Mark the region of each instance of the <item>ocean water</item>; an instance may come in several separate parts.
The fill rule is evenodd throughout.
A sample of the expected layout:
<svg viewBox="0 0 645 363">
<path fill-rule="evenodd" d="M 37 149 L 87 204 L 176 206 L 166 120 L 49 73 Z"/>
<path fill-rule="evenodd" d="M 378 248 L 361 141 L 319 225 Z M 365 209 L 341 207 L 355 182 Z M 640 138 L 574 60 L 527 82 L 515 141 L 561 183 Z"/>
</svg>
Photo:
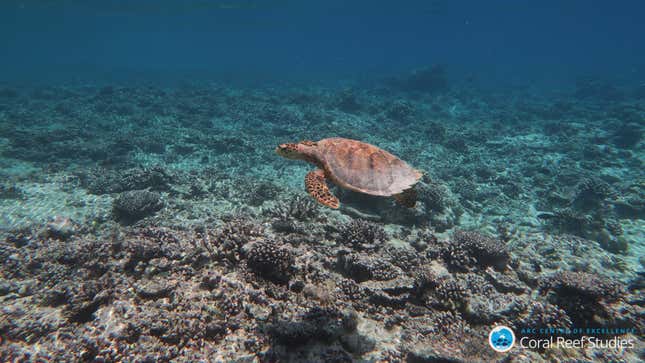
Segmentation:
<svg viewBox="0 0 645 363">
<path fill-rule="evenodd" d="M 330 1 L 142 0 L 126 1 L 29 0 L 0 2 L 0 361 L 15 362 L 539 362 L 544 361 L 635 362 L 644 360 L 645 171 L 645 27 L 643 2 L 559 1 Z"/>
</svg>

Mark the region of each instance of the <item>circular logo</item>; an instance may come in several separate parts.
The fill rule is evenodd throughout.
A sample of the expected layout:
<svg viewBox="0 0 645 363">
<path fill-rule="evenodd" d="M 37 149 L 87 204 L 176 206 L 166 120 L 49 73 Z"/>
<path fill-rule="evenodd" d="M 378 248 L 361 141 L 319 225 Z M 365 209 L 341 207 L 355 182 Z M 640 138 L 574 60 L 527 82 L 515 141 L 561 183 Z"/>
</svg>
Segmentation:
<svg viewBox="0 0 645 363">
<path fill-rule="evenodd" d="M 506 352 L 510 350 L 513 346 L 515 342 L 515 336 L 513 332 L 509 327 L 505 326 L 497 326 L 490 331 L 489 338 L 489 344 L 495 351 L 500 352 Z"/>
</svg>

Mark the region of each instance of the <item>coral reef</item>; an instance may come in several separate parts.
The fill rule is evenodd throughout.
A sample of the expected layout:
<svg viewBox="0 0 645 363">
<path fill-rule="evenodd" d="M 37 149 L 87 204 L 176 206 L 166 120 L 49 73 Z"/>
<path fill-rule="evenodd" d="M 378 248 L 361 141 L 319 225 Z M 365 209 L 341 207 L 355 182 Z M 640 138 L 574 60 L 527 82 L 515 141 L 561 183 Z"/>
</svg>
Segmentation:
<svg viewBox="0 0 645 363">
<path fill-rule="evenodd" d="M 491 326 L 562 328 L 612 326 L 643 329 L 645 187 L 642 182 L 643 99 L 639 91 L 596 80 L 580 80 L 573 93 L 534 94 L 520 90 L 485 92 L 448 80 L 444 68 L 430 67 L 390 80 L 341 87 L 285 85 L 269 88 L 236 88 L 216 83 L 166 87 L 116 84 L 22 88 L 0 87 L 0 274 L 0 361 L 129 361 L 398 362 L 559 361 L 562 351 L 528 348 L 503 357 L 489 348 L 487 339 Z M 343 207 L 337 210 L 319 207 L 301 185 L 310 167 L 286 163 L 274 155 L 273 146 L 292 139 L 318 139 L 335 135 L 363 140 L 395 153 L 426 174 L 416 186 L 418 201 L 414 208 L 401 207 L 394 200 L 334 189 Z M 570 361 L 638 361 L 644 343 L 639 333 L 620 336 L 634 338 L 639 349 L 608 352 L 590 349 L 568 351 Z"/>
<path fill-rule="evenodd" d="M 213 256 L 217 256 L 218 259 L 225 260 L 236 265 L 242 259 L 244 246 L 249 243 L 260 239 L 263 235 L 263 228 L 252 221 L 243 217 L 237 216 L 226 222 L 221 229 L 221 230 L 215 233 L 201 229 L 197 232 L 197 236 L 201 241 L 205 249 Z"/>
<path fill-rule="evenodd" d="M 81 180 L 81 185 L 87 188 L 90 193 L 95 194 L 109 194 L 127 191 L 147 189 L 155 191 L 160 191 L 167 190 L 170 182 L 171 178 L 162 168 L 156 167 L 147 169 L 136 168 L 123 171 L 105 170 L 98 169 L 78 175 Z"/>
<path fill-rule="evenodd" d="M 163 203 L 160 194 L 143 190 L 138 190 L 136 191 L 129 191 L 121 193 L 114 199 L 113 208 L 113 212 L 116 219 L 125 223 L 132 223 L 151 215 L 163 207 Z"/>
<path fill-rule="evenodd" d="M 576 192 L 573 198 L 572 203 L 573 206 L 581 210 L 587 210 L 600 207 L 601 204 L 607 199 L 615 196 L 615 192 L 608 183 L 595 179 L 585 179 L 578 184 L 576 188 Z"/>
<path fill-rule="evenodd" d="M 443 250 L 442 256 L 451 267 L 456 269 L 467 270 L 473 267 L 480 267 L 493 266 L 499 269 L 504 269 L 509 261 L 509 255 L 506 247 L 503 241 L 489 237 L 475 231 L 466 231 L 458 230 L 453 235 L 449 242 Z"/>
<path fill-rule="evenodd" d="M 19 188 L 14 185 L 7 185 L 3 183 L 4 184 L 0 184 L 0 199 L 22 199 L 25 197 L 24 196 L 23 192 Z"/>
<path fill-rule="evenodd" d="M 269 216 L 273 219 L 272 224 L 273 228 L 277 231 L 303 234 L 307 234 L 308 224 L 320 216 L 320 212 L 318 204 L 312 199 L 299 196 L 295 196 L 288 201 L 280 201 L 270 208 L 263 211 L 264 214 Z"/>
<path fill-rule="evenodd" d="M 40 234 L 44 238 L 50 238 L 62 240 L 66 240 L 79 231 L 79 226 L 70 219 L 65 217 L 60 216 L 56 216 L 47 223 L 43 229 Z"/>
<path fill-rule="evenodd" d="M 358 248 L 368 249 L 374 247 L 378 244 L 386 241 L 388 237 L 384 229 L 380 225 L 359 219 L 354 219 L 340 226 L 339 231 L 339 243 Z"/>
<path fill-rule="evenodd" d="M 246 255 L 247 259 L 247 265 L 255 272 L 264 277 L 278 281 L 287 281 L 293 267 L 294 257 L 289 248 L 282 246 L 274 241 L 258 241 L 253 244 Z"/>
<path fill-rule="evenodd" d="M 613 302 L 625 295 L 624 286 L 615 281 L 584 272 L 572 272 L 567 271 L 554 274 L 543 281 L 542 288 L 545 291 L 550 291 L 555 292 L 552 298 L 555 304 L 565 310 L 572 320 L 577 326 L 589 326 L 596 322 L 605 320 L 597 320 L 599 315 L 606 314 L 606 310 L 602 308 L 601 302 Z"/>
</svg>

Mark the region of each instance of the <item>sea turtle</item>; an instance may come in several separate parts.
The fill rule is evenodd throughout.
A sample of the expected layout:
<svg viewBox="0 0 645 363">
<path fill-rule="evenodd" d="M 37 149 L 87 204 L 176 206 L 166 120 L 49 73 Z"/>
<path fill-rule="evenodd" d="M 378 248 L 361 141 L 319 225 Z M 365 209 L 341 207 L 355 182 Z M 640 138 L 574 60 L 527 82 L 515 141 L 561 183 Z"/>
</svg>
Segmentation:
<svg viewBox="0 0 645 363">
<path fill-rule="evenodd" d="M 416 194 L 413 188 L 423 174 L 392 154 L 373 145 L 355 140 L 336 137 L 320 140 L 316 142 L 307 140 L 296 143 L 290 143 L 280 144 L 275 151 L 284 158 L 305 160 L 315 165 L 319 168 L 310 172 L 305 176 L 305 185 L 307 192 L 323 205 L 336 209 L 340 206 L 339 200 L 330 192 L 326 183 L 326 179 L 343 188 L 362 193 L 378 196 L 392 196 L 401 204 L 408 207 L 414 207 L 416 203 Z"/>
</svg>

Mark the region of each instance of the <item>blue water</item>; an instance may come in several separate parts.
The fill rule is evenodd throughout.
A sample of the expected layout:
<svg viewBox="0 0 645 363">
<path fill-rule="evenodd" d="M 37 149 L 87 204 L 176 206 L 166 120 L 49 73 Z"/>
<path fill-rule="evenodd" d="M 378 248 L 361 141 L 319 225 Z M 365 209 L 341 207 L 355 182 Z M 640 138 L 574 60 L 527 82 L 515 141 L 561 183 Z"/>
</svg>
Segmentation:
<svg viewBox="0 0 645 363">
<path fill-rule="evenodd" d="M 407 1 L 399 3 L 388 1 L 238 1 L 234 0 L 156 1 L 26 1 L 4 1 L 0 6 L 1 80 L 61 80 L 67 77 L 123 77 L 127 74 L 163 78 L 181 74 L 227 75 L 234 79 L 330 79 L 361 75 L 367 77 L 436 63 L 448 65 L 457 77 L 470 73 L 494 84 L 538 83 L 553 86 L 580 77 L 594 75 L 624 82 L 642 82 L 645 73 L 644 6 L 641 1 L 529 1 L 525 0 L 491 1 Z"/>
</svg>

